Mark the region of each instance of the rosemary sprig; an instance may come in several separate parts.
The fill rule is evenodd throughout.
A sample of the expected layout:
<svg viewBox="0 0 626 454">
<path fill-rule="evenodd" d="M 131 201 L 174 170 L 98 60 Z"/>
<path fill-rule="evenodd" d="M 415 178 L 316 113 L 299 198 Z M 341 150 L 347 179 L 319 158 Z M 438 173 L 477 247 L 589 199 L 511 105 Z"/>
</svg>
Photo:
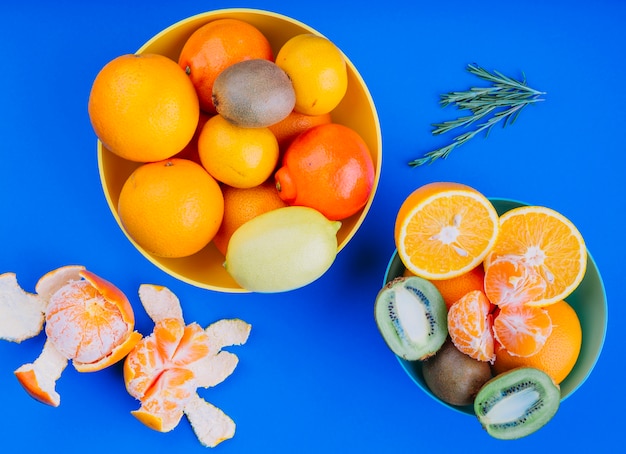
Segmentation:
<svg viewBox="0 0 626 454">
<path fill-rule="evenodd" d="M 490 131 L 497 123 L 502 122 L 503 127 L 514 123 L 524 107 L 544 100 L 541 96 L 546 94 L 527 86 L 525 75 L 522 81 L 515 80 L 497 71 L 490 72 L 474 64 L 467 65 L 467 71 L 483 80 L 491 82 L 491 87 L 473 87 L 468 90 L 452 92 L 441 95 L 440 104 L 443 108 L 452 105 L 461 110 L 466 110 L 471 113 L 456 119 L 434 124 L 432 134 L 437 135 L 443 134 L 457 128 L 464 128 L 476 124 L 476 129 L 461 134 L 453 138 L 450 144 L 427 153 L 421 158 L 409 162 L 410 166 L 415 167 L 431 163 L 438 159 L 444 159 L 457 147 L 465 143 L 481 132 L 487 137 Z"/>
</svg>

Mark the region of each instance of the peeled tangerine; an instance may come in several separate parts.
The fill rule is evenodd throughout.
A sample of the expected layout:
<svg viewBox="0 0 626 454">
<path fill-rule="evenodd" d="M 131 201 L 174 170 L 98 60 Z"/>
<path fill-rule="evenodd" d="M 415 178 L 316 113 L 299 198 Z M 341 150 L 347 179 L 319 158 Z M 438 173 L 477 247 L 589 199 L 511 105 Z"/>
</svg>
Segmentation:
<svg viewBox="0 0 626 454">
<path fill-rule="evenodd" d="M 185 325 L 179 300 L 170 290 L 164 287 L 144 284 L 139 288 L 139 296 L 146 311 L 155 324 L 152 334 L 142 339 L 128 355 L 124 364 L 124 378 L 127 391 L 141 403 L 140 408 L 131 413 L 148 427 L 161 432 L 171 431 L 177 426 L 183 415 L 187 416 L 196 435 L 204 446 L 213 447 L 221 442 L 234 436 L 235 422 L 218 408 L 201 398 L 196 392 L 199 387 L 207 388 L 219 384 L 233 372 L 238 362 L 237 356 L 221 349 L 226 346 L 240 345 L 246 342 L 251 329 L 250 325 L 238 319 L 225 319 L 217 321 L 204 329 L 196 323 Z"/>
<path fill-rule="evenodd" d="M 319 278 L 330 268 L 336 256 L 338 247 L 336 234 L 341 225 L 341 221 L 331 221 L 315 209 L 301 206 L 286 206 L 260 215 L 245 223 L 234 232 L 230 240 L 227 252 L 225 266 L 228 272 L 243 289 L 256 292 L 280 292 L 295 289 L 308 284 Z"/>
<path fill-rule="evenodd" d="M 18 284 L 14 273 L 0 274 L 0 337 L 17 343 L 40 334 L 45 322 L 46 341 L 41 354 L 33 363 L 25 364 L 15 371 L 16 377 L 28 393 L 38 401 L 55 407 L 60 404 L 60 397 L 54 386 L 70 360 L 78 372 L 91 372 L 101 370 L 123 359 L 141 338 L 141 334 L 134 330 L 134 314 L 128 299 L 116 286 L 79 266 L 73 265 L 59 268 L 46 274 L 37 282 L 35 294 L 25 292 Z"/>
</svg>

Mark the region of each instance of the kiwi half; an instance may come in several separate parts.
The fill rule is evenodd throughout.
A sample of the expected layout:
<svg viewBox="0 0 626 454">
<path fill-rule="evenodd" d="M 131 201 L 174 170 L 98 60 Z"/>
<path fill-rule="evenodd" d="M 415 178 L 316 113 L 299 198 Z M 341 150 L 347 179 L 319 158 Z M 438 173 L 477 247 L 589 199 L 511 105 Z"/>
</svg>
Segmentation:
<svg viewBox="0 0 626 454">
<path fill-rule="evenodd" d="M 560 403 L 560 389 L 547 374 L 537 368 L 521 367 L 498 375 L 486 383 L 477 394 L 474 403 L 474 411 L 484 429 L 494 438 L 506 440 L 522 438 L 535 432 L 549 422 L 557 411 Z"/>
<path fill-rule="evenodd" d="M 398 356 L 406 360 L 423 360 L 435 354 L 445 342 L 448 333 L 447 326 L 447 309 L 442 296 L 435 286 L 431 282 L 416 276 L 395 278 L 381 289 L 376 299 L 374 312 L 378 328 L 389 348 Z"/>
</svg>

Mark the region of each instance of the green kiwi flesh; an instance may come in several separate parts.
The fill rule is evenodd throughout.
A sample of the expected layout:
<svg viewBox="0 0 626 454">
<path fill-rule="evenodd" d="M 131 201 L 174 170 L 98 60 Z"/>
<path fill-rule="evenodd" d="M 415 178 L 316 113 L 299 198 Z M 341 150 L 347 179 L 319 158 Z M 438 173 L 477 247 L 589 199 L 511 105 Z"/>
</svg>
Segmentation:
<svg viewBox="0 0 626 454">
<path fill-rule="evenodd" d="M 474 403 L 474 411 L 484 429 L 494 438 L 506 440 L 522 438 L 535 432 L 549 422 L 558 410 L 560 402 L 560 389 L 547 374 L 537 368 L 520 367 L 498 375 L 486 383 L 477 394 Z"/>
<path fill-rule="evenodd" d="M 485 383 L 492 378 L 491 367 L 488 362 L 476 360 L 458 350 L 449 338 L 434 356 L 430 357 L 422 363 L 422 371 L 425 382 L 433 394 L 448 404 L 459 406 L 465 406 L 473 404 L 475 396 Z"/>
<path fill-rule="evenodd" d="M 375 318 L 379 331 L 390 349 L 398 356 L 408 361 L 425 359 L 436 353 L 446 340 L 448 332 L 447 327 L 447 308 L 440 293 L 432 283 L 422 278 L 416 276 L 395 278 L 381 289 L 376 299 L 374 311 Z"/>
</svg>

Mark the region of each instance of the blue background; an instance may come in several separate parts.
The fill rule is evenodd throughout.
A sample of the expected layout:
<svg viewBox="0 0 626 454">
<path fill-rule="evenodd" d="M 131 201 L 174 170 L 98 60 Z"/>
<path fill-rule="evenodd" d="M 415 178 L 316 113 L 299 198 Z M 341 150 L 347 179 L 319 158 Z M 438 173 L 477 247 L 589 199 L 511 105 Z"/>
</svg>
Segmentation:
<svg viewBox="0 0 626 454">
<path fill-rule="evenodd" d="M 231 416 L 237 424 L 236 436 L 215 448 L 217 453 L 418 452 L 426 446 L 444 452 L 553 450 L 579 452 L 592 447 L 604 451 L 623 440 L 624 372 L 622 331 L 625 319 L 624 242 L 624 145 L 626 62 L 624 58 L 626 2 L 614 0 L 574 1 L 386 1 L 376 4 L 332 0 L 300 1 L 57 1 L 11 0 L 0 5 L 0 106 L 0 272 L 15 272 L 22 287 L 31 292 L 39 276 L 61 265 L 80 264 L 118 285 L 136 306 L 137 329 L 147 335 L 153 327 L 135 296 L 141 282 L 168 286 L 182 301 L 185 319 L 205 325 L 224 317 L 240 317 L 254 326 L 247 345 L 230 349 L 241 358 L 235 373 L 221 384 L 200 394 Z M 383 134 L 383 172 L 370 215 L 326 275 L 306 288 L 278 295 L 220 294 L 176 281 L 145 260 L 129 243 L 110 214 L 100 186 L 96 157 L 96 140 L 87 115 L 87 98 L 95 75 L 112 57 L 133 52 L 158 31 L 190 15 L 225 7 L 256 7 L 292 16 L 329 37 L 348 55 L 367 83 L 377 107 Z M 489 437 L 474 418 L 449 410 L 422 393 L 405 374 L 380 337 L 373 319 L 373 303 L 394 247 L 392 230 L 396 212 L 406 196 L 421 184 L 442 179 L 470 184 L 490 197 L 507 197 L 554 208 L 570 218 L 582 233 L 604 277 L 609 308 L 608 331 L 602 355 L 587 382 L 563 403 L 555 418 L 539 432 L 516 442 L 500 442 Z M 31 399 L 14 379 L 13 370 L 38 356 L 44 341 L 43 335 L 18 344 L 0 341 L 0 450 L 16 443 L 26 451 L 63 449 L 67 452 L 204 452 L 185 418 L 174 431 L 164 435 L 144 427 L 130 414 L 139 404 L 125 392 L 120 366 L 92 374 L 79 374 L 69 365 L 57 383 L 62 405 L 53 409 Z M 456 117 L 458 111 L 438 107 L 438 94 L 467 88 L 478 81 L 464 71 L 473 62 L 518 78 L 525 72 L 529 85 L 547 93 L 545 102 L 525 110 L 513 126 L 494 129 L 487 139 L 478 138 L 454 151 L 448 159 L 427 167 L 411 168 L 405 163 L 450 140 L 431 136 L 431 123 Z"/>
</svg>

